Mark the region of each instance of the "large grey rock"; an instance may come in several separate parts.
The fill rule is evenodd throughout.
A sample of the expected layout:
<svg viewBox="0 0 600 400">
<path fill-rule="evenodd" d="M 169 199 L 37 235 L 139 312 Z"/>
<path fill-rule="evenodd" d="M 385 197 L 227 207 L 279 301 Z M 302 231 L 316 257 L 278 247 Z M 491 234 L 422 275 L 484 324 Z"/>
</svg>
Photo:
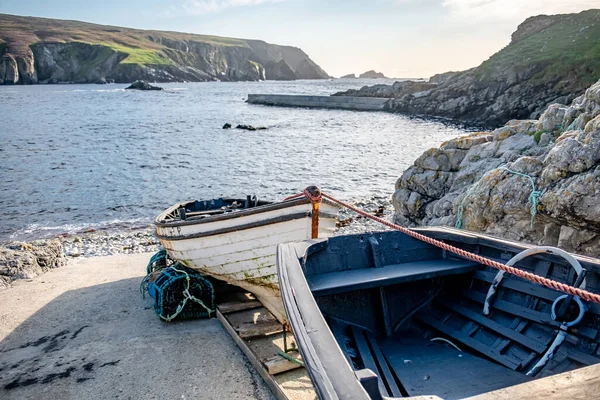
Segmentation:
<svg viewBox="0 0 600 400">
<path fill-rule="evenodd" d="M 12 281 L 16 279 L 30 279 L 43 273 L 50 269 L 60 267 L 66 264 L 66 259 L 63 253 L 62 243 L 57 239 L 52 240 L 40 240 L 27 243 L 17 242 L 13 242 L 0 247 L 0 288 L 5 287 Z"/>
<path fill-rule="evenodd" d="M 152 85 L 145 81 L 139 80 L 137 80 L 127 87 L 124 89 L 131 90 L 153 91 L 158 91 L 163 90 L 163 88 L 155 86 Z"/>
<path fill-rule="evenodd" d="M 393 201 L 396 222 L 407 225 L 455 225 L 461 212 L 463 228 L 536 244 L 559 246 L 567 250 L 596 257 L 600 257 L 600 80 L 587 90 L 584 96 L 578 98 L 569 106 L 554 104 L 543 112 L 539 120 L 514 120 L 491 132 L 480 132 L 448 141 L 437 148 L 426 151 L 397 181 Z M 538 202 L 532 221 L 532 193 Z"/>
</svg>

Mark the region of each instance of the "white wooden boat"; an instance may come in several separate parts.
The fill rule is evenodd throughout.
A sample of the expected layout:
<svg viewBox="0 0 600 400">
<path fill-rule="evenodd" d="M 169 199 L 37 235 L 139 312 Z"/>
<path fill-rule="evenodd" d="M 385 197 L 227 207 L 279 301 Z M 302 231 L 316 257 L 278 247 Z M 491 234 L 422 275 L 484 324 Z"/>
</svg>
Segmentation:
<svg viewBox="0 0 600 400">
<path fill-rule="evenodd" d="M 317 237 L 324 238 L 331 236 L 335 228 L 338 206 L 324 199 L 320 204 L 314 204 L 305 197 L 274 203 L 257 200 L 249 196 L 245 199 L 220 199 L 204 201 L 192 201 L 176 204 L 159 215 L 155 222 L 157 235 L 162 245 L 172 258 L 204 274 L 237 286 L 249 291 L 283 323 L 286 319 L 281 297 L 275 264 L 277 244 L 300 241 Z"/>
</svg>

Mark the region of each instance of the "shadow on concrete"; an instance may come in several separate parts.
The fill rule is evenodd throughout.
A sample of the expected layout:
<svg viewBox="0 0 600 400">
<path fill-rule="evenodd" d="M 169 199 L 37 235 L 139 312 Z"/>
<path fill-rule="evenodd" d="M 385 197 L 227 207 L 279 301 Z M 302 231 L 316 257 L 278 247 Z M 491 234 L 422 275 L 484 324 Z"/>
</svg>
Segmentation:
<svg viewBox="0 0 600 400">
<path fill-rule="evenodd" d="M 167 324 L 159 320 L 154 312 L 150 298 L 143 300 L 139 291 L 140 278 L 133 278 L 69 291 L 57 297 L 21 324 L 0 343 L 0 399 L 42 398 L 72 399 L 87 398 L 213 398 L 271 398 L 263 383 L 217 320 L 200 320 Z"/>
</svg>

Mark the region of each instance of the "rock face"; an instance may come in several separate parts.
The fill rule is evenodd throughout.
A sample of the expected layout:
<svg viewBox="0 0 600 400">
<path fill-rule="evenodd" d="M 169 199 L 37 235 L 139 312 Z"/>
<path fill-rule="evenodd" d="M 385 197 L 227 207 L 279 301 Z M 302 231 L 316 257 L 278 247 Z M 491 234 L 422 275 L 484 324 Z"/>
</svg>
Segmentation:
<svg viewBox="0 0 600 400">
<path fill-rule="evenodd" d="M 132 90 L 153 91 L 158 91 L 163 90 L 163 88 L 155 86 L 152 85 L 145 81 L 139 80 L 137 80 L 125 89 L 128 90 Z"/>
<path fill-rule="evenodd" d="M 437 74 L 436 74 L 430 77 L 428 81 L 429 83 L 443 84 L 459 75 L 460 74 L 464 72 L 462 71 L 451 71 L 443 73 Z"/>
<path fill-rule="evenodd" d="M 363 86 L 360 90 L 352 89 L 342 92 L 338 92 L 332 95 L 333 96 L 371 97 L 394 98 L 410 94 L 416 97 L 420 95 L 426 95 L 426 92 L 438 86 L 432 83 L 412 81 L 398 81 L 391 85 L 382 84 L 369 86 Z"/>
<path fill-rule="evenodd" d="M 511 120 L 503 127 L 490 132 L 480 132 L 448 141 L 437 148 L 429 149 L 398 179 L 393 197 L 396 222 L 405 225 L 443 225 L 454 226 L 460 218 L 462 228 L 535 244 L 557 246 L 566 250 L 595 257 L 600 257 L 600 80 L 568 106 L 557 104 L 550 105 L 537 120 Z"/>
<path fill-rule="evenodd" d="M 439 84 L 429 92 L 416 95 L 409 93 L 397 93 L 394 100 L 388 103 L 387 110 L 400 113 L 426 115 L 455 119 L 486 126 L 500 126 L 510 119 L 538 118 L 548 105 L 555 102 L 567 104 L 582 93 L 600 77 L 600 52 L 596 49 L 600 39 L 600 10 L 589 10 L 576 14 L 532 17 L 523 22 L 513 34 L 510 44 L 477 67 L 467 71 L 438 74 L 430 78 L 430 82 Z"/>
<path fill-rule="evenodd" d="M 66 264 L 66 259 L 64 255 L 61 243 L 57 238 L 53 240 L 43 240 L 26 243 L 16 242 L 0 247 L 0 288 L 4 288 L 8 286 L 11 281 L 18 279 L 31 279 L 45 272 L 50 269 L 60 267 Z"/>
<path fill-rule="evenodd" d="M 247 40 L 168 32 L 149 31 L 98 25 L 80 22 L 16 16 L 0 14 L 0 84 L 59 83 L 63 82 L 86 83 L 111 82 L 126 83 L 138 80 L 161 82 L 186 81 L 255 81 L 269 79 L 267 66 L 278 66 L 278 73 L 270 74 L 279 79 L 320 79 L 329 78 L 327 74 L 300 49 L 289 46 L 280 46 L 256 40 Z"/>
<path fill-rule="evenodd" d="M 266 65 L 266 69 L 265 74 L 267 80 L 293 80 L 297 79 L 296 75 L 289 65 L 282 59 L 278 62 L 271 62 Z"/>
<path fill-rule="evenodd" d="M 384 74 L 373 70 L 369 70 L 359 75 L 359 78 L 372 79 L 382 79 L 386 78 Z"/>
</svg>

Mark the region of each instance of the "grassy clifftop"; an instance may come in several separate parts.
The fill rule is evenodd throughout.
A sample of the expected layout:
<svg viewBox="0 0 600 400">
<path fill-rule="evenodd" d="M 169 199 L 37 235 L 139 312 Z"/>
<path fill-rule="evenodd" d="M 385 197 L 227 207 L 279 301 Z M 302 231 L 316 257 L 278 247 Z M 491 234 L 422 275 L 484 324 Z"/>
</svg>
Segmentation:
<svg viewBox="0 0 600 400">
<path fill-rule="evenodd" d="M 135 29 L 102 25 L 76 21 L 29 17 L 0 14 L 0 41 L 6 43 L 12 53 L 21 54 L 27 51 L 30 45 L 41 42 L 56 43 L 79 42 L 83 43 L 104 45 L 129 55 L 121 62 L 139 64 L 171 64 L 171 61 L 163 51 L 168 47 L 151 39 L 155 38 L 164 38 L 174 41 L 191 41 L 222 46 L 231 46 L 248 47 L 247 41 L 239 39 L 215 36 Z"/>
<path fill-rule="evenodd" d="M 600 75 L 600 10 L 588 10 L 577 14 L 571 14 L 531 17 L 524 21 L 513 35 L 511 43 L 479 66 L 476 70 L 477 77 L 483 80 L 491 80 L 495 76 L 503 75 L 500 72 L 514 69 L 523 69 L 538 66 L 539 71 L 532 79 L 546 81 L 578 76 L 582 87 L 587 87 L 594 83 Z"/>
<path fill-rule="evenodd" d="M 145 30 L 94 24 L 84 22 L 0 14 L 0 83 L 35 83 L 45 81 L 65 81 L 88 82 L 106 78 L 118 81 L 129 81 L 135 79 L 145 79 L 161 81 L 183 80 L 187 81 L 220 80 L 259 80 L 272 75 L 269 66 L 284 61 L 294 73 L 291 79 L 315 79 L 328 78 L 327 74 L 300 49 L 295 47 L 270 44 L 263 41 L 164 31 Z M 15 65 L 19 65 L 19 71 L 15 71 Z"/>
</svg>

